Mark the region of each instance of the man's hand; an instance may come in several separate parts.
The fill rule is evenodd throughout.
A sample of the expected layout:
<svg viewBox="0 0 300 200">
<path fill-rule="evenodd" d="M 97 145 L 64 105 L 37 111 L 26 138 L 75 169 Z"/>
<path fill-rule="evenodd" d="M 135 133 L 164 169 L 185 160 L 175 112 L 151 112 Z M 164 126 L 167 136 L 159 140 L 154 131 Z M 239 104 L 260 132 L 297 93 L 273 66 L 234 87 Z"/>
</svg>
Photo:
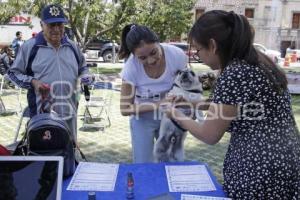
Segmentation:
<svg viewBox="0 0 300 200">
<path fill-rule="evenodd" d="M 81 84 L 84 85 L 91 85 L 95 80 L 95 76 L 92 74 L 84 74 L 81 78 Z"/>
<path fill-rule="evenodd" d="M 42 99 L 46 99 L 48 96 L 50 92 L 50 86 L 47 84 L 40 81 L 36 79 L 32 79 L 31 83 L 33 86 L 36 92 L 40 93 L 42 98 Z"/>
</svg>

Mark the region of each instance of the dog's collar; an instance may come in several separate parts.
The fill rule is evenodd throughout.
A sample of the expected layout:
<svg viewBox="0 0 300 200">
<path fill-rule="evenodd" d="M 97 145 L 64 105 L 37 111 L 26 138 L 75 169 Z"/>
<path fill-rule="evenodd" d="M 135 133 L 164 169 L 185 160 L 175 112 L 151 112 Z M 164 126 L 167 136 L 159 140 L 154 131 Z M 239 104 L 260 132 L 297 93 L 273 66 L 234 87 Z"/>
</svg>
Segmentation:
<svg viewBox="0 0 300 200">
<path fill-rule="evenodd" d="M 191 90 L 184 90 L 192 93 L 202 93 L 202 90 L 198 89 L 193 89 Z M 179 86 L 175 83 L 174 82 L 173 86 L 180 88 L 180 86 Z"/>
<path fill-rule="evenodd" d="M 179 129 L 184 132 L 188 131 L 187 130 L 181 127 L 175 120 L 171 119 L 171 120 L 175 126 Z"/>
</svg>

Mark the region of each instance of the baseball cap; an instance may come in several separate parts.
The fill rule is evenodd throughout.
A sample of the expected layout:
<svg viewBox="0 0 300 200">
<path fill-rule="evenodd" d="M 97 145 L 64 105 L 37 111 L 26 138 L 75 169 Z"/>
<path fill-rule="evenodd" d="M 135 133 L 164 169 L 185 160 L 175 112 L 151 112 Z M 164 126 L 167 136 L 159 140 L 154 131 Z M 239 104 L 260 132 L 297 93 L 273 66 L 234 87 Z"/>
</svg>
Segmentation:
<svg viewBox="0 0 300 200">
<path fill-rule="evenodd" d="M 56 4 L 52 4 L 43 8 L 41 16 L 42 21 L 47 24 L 50 23 L 59 23 L 59 22 L 63 23 L 67 23 L 68 21 L 65 16 L 63 10 L 61 6 Z"/>
</svg>

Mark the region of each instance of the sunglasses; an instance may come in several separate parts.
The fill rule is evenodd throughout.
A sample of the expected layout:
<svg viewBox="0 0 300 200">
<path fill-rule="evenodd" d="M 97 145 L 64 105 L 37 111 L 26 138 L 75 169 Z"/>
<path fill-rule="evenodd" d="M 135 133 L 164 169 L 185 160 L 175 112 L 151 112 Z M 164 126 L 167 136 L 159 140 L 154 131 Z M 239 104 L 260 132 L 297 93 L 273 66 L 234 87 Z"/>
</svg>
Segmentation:
<svg viewBox="0 0 300 200">
<path fill-rule="evenodd" d="M 55 22 L 57 23 L 53 23 L 45 24 L 49 27 L 52 28 L 57 27 L 55 26 L 61 27 L 65 24 L 61 22 Z"/>
</svg>

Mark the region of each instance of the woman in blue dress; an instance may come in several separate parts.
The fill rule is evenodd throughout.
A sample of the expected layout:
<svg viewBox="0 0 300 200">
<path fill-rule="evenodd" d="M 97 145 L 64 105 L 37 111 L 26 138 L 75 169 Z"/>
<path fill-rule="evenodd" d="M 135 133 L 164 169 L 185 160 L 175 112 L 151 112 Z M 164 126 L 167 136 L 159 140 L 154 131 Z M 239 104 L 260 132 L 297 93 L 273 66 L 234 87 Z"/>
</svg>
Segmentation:
<svg viewBox="0 0 300 200">
<path fill-rule="evenodd" d="M 270 60 L 267 56 L 256 50 L 253 46 L 253 32 L 247 20 L 244 16 L 230 12 L 216 10 L 207 12 L 196 21 L 190 32 L 190 39 L 198 51 L 199 58 L 214 70 L 220 70 L 220 74 L 213 91 L 212 101 L 209 106 L 207 117 L 204 123 L 200 124 L 186 117 L 173 105 L 168 107 L 165 112 L 184 128 L 197 138 L 209 144 L 215 144 L 221 139 L 225 132 L 229 132 L 231 137 L 224 163 L 223 171 L 224 177 L 224 190 L 228 196 L 234 199 L 296 199 L 300 199 L 300 137 L 293 114 L 291 104 L 291 98 L 287 86 L 287 80 L 283 71 Z M 179 98 L 169 98 L 173 100 Z"/>
</svg>

